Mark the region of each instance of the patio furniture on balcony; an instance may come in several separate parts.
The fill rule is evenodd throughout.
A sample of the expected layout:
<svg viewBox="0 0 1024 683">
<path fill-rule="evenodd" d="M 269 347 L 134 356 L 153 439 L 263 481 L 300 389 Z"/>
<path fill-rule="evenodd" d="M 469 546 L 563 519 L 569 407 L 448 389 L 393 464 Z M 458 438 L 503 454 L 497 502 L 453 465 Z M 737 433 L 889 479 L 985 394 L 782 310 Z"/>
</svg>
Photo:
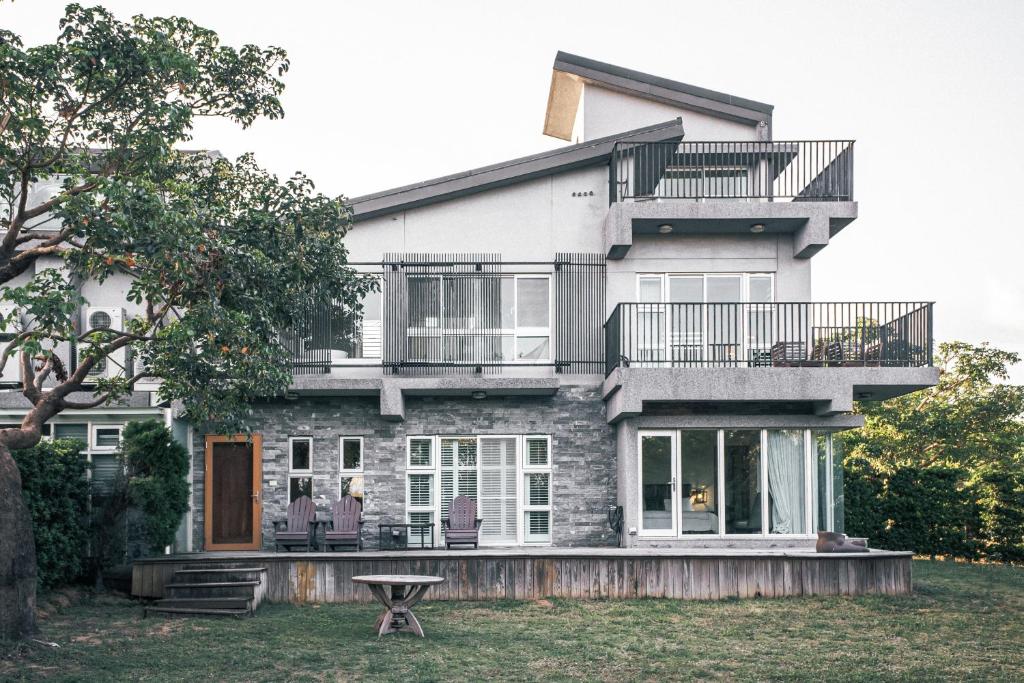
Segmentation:
<svg viewBox="0 0 1024 683">
<path fill-rule="evenodd" d="M 310 551 L 315 544 L 315 519 L 316 509 L 312 500 L 307 496 L 300 496 L 288 506 L 286 519 L 273 522 L 275 538 L 275 550 L 283 548 L 287 551 L 294 547 L 305 546 L 306 553 Z"/>
</svg>

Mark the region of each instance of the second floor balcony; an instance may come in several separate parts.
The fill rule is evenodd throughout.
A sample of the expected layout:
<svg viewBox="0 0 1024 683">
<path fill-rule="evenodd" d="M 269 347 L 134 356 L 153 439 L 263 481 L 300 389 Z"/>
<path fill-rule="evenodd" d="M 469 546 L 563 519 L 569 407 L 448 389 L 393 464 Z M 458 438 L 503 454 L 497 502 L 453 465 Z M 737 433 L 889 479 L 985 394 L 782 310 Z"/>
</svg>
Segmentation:
<svg viewBox="0 0 1024 683">
<path fill-rule="evenodd" d="M 684 142 L 620 142 L 614 146 L 609 171 L 609 203 L 654 200 L 799 202 L 806 201 L 853 202 L 854 176 L 854 142 L 850 140 L 821 140 L 817 141 L 730 141 Z"/>
<path fill-rule="evenodd" d="M 932 365 L 932 302 L 803 302 L 727 303 L 619 303 L 606 323 L 606 376 L 618 367 L 647 368 L 816 367 L 919 367 Z"/>
</svg>

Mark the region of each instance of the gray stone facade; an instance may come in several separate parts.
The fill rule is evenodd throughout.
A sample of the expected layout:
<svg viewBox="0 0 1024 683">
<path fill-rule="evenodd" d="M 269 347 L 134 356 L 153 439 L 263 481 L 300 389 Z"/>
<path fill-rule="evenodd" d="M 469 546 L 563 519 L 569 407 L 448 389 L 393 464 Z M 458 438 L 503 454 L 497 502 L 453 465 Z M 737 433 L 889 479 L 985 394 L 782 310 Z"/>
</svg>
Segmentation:
<svg viewBox="0 0 1024 683">
<path fill-rule="evenodd" d="M 616 501 L 616 458 L 614 429 L 607 423 L 599 386 L 562 386 L 554 396 L 511 396 L 476 400 L 466 397 L 406 397 L 404 422 L 382 420 L 378 397 L 313 397 L 259 404 L 252 408 L 251 428 L 263 438 L 263 545 L 269 549 L 273 547 L 272 520 L 283 519 L 288 500 L 288 437 L 307 436 L 313 437 L 314 471 L 313 494 L 336 500 L 340 485 L 339 438 L 346 435 L 364 438 L 363 461 L 365 488 L 364 511 L 364 542 L 368 548 L 377 547 L 377 524 L 382 521 L 405 522 L 407 437 L 421 435 L 550 435 L 552 468 L 552 543 L 556 546 L 603 546 L 617 543 L 607 523 L 607 507 Z M 204 492 L 204 434 L 197 428 L 194 446 L 194 549 L 203 548 Z"/>
</svg>

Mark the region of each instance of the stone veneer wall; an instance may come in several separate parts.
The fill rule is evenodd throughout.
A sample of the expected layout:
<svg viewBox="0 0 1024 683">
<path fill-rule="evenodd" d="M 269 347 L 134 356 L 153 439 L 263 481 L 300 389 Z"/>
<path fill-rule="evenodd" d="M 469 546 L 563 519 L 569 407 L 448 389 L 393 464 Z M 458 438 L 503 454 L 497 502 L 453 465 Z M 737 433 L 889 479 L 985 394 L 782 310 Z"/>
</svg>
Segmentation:
<svg viewBox="0 0 1024 683">
<path fill-rule="evenodd" d="M 314 456 L 314 496 L 324 493 L 332 501 L 339 495 L 339 436 L 362 436 L 364 440 L 365 516 L 364 547 L 373 548 L 377 543 L 377 524 L 383 520 L 405 522 L 406 472 L 406 437 L 418 435 L 470 435 L 549 434 L 552 442 L 552 541 L 555 546 L 610 546 L 616 543 L 606 519 L 607 506 L 616 502 L 616 453 L 614 429 L 607 424 L 599 386 L 563 386 L 556 395 L 547 397 L 499 397 L 477 400 L 466 397 L 405 397 L 405 422 L 382 421 L 377 397 L 319 397 L 254 405 L 251 426 L 263 436 L 263 547 L 273 549 L 272 521 L 286 516 L 288 476 L 288 437 L 312 435 Z M 194 549 L 203 547 L 204 481 L 204 431 L 197 428 L 194 449 Z"/>
</svg>

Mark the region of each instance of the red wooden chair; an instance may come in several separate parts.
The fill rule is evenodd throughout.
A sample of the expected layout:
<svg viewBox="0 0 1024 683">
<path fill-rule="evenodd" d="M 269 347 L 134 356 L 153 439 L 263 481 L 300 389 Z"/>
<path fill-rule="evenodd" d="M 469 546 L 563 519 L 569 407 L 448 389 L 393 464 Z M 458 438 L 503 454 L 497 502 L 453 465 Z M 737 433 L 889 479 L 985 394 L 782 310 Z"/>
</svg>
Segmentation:
<svg viewBox="0 0 1024 683">
<path fill-rule="evenodd" d="M 477 508 L 475 500 L 466 496 L 458 496 L 452 501 L 447 519 L 442 520 L 445 536 L 445 545 L 448 550 L 454 544 L 466 545 L 471 544 L 477 549 L 479 545 L 479 531 L 482 521 L 477 515 Z"/>
<path fill-rule="evenodd" d="M 287 519 L 274 521 L 275 543 L 275 551 L 281 548 L 288 550 L 292 547 L 303 546 L 308 553 L 315 543 L 313 522 L 315 518 L 315 507 L 311 499 L 307 496 L 300 496 L 287 507 Z"/>
<path fill-rule="evenodd" d="M 347 495 L 332 504 L 332 516 L 324 536 L 324 548 L 328 550 L 338 546 L 347 547 L 354 547 L 357 551 L 361 549 L 361 527 L 363 523 L 361 516 L 361 503 L 351 496 Z"/>
</svg>

